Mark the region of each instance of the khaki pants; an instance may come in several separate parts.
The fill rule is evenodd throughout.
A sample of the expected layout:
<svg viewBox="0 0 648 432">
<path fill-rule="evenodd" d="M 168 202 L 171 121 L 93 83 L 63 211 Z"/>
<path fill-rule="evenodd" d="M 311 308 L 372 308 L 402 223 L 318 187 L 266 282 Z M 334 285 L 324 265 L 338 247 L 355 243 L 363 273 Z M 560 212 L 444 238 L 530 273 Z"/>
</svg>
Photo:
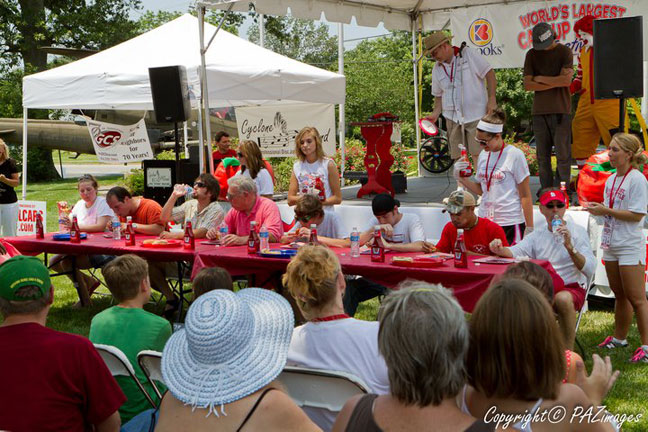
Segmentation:
<svg viewBox="0 0 648 432">
<path fill-rule="evenodd" d="M 459 143 L 465 142 L 466 148 L 471 155 L 473 160 L 473 164 L 477 164 L 477 159 L 481 151 L 481 146 L 475 141 L 476 129 L 479 120 L 463 124 L 465 133 L 464 137 L 465 141 L 462 140 L 462 125 L 446 119 L 448 139 L 452 158 L 456 160 L 460 157 Z"/>
</svg>

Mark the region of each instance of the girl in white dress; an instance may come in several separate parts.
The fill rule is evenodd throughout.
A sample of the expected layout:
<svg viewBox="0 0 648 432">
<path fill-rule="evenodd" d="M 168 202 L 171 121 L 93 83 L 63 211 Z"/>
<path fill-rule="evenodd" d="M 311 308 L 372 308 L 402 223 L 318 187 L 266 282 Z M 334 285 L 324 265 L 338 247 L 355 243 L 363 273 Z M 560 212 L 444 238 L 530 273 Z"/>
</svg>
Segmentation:
<svg viewBox="0 0 648 432">
<path fill-rule="evenodd" d="M 333 205 L 341 203 L 342 197 L 338 170 L 335 162 L 324 154 L 321 137 L 317 129 L 313 127 L 304 127 L 295 138 L 295 151 L 297 160 L 294 164 L 289 187 L 288 198 L 288 204 L 292 206 L 298 202 L 300 196 L 307 193 L 311 193 L 318 196 L 325 210 L 332 210 Z"/>
</svg>

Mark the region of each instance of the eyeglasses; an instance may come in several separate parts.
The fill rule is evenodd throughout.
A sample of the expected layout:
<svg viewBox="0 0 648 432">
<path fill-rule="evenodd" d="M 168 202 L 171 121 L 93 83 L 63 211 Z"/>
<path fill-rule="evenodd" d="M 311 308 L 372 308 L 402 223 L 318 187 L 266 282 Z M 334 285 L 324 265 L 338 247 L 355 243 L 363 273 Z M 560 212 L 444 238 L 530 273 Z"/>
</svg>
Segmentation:
<svg viewBox="0 0 648 432">
<path fill-rule="evenodd" d="M 546 208 L 551 209 L 557 208 L 561 209 L 565 207 L 565 203 L 559 202 L 555 204 L 549 203 L 545 205 Z"/>
<path fill-rule="evenodd" d="M 205 183 L 198 181 L 200 182 L 195 182 L 193 185 L 194 189 L 196 187 L 201 188 L 205 187 Z"/>
<path fill-rule="evenodd" d="M 486 145 L 491 141 L 493 137 L 492 137 L 487 140 L 483 140 L 476 137 L 475 136 L 475 141 L 482 145 Z"/>
</svg>

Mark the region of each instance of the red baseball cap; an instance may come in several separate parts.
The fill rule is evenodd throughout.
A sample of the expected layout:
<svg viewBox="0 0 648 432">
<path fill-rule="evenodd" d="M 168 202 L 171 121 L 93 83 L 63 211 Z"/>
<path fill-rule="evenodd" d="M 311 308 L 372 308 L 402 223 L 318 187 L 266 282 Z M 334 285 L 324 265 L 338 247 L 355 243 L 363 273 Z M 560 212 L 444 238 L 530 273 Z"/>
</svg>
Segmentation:
<svg viewBox="0 0 648 432">
<path fill-rule="evenodd" d="M 539 200 L 541 205 L 546 206 L 549 202 L 554 201 L 558 201 L 566 204 L 566 198 L 563 192 L 559 190 L 551 190 L 541 195 Z"/>
</svg>

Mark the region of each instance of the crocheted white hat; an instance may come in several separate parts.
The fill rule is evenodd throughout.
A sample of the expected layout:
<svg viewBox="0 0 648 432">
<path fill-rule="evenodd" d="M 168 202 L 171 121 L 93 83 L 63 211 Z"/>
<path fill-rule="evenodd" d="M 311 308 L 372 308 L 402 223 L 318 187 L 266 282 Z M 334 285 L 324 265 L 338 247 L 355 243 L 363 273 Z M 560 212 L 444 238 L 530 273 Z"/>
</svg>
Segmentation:
<svg viewBox="0 0 648 432">
<path fill-rule="evenodd" d="M 269 290 L 257 288 L 246 288 L 235 293 L 227 290 L 214 290 L 200 296 L 190 307 L 187 315 L 185 328 L 173 334 L 165 346 L 162 357 L 162 374 L 168 388 L 177 399 L 194 407 L 208 408 L 216 414 L 215 406 L 222 405 L 233 402 L 255 392 L 275 379 L 284 368 L 294 325 L 294 316 L 289 303 L 281 296 Z"/>
</svg>

